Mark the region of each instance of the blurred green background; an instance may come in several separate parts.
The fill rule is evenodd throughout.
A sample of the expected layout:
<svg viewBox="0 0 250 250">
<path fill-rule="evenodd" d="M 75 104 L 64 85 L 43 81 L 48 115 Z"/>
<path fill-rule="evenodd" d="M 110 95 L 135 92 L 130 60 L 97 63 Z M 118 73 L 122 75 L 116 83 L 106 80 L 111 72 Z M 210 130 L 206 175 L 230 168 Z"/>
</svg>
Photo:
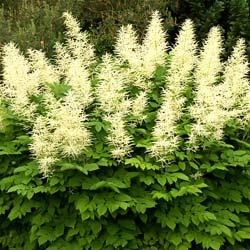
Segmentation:
<svg viewBox="0 0 250 250">
<path fill-rule="evenodd" d="M 95 44 L 96 54 L 101 55 L 105 52 L 112 52 L 117 32 L 120 26 L 126 24 L 130 23 L 134 25 L 138 32 L 140 40 L 142 38 L 151 14 L 153 10 L 159 10 L 163 19 L 165 29 L 168 30 L 168 41 L 172 45 L 179 27 L 186 18 L 190 18 L 195 22 L 197 38 L 201 44 L 210 28 L 215 25 L 220 25 L 225 41 L 225 48 L 224 57 L 229 54 L 237 38 L 241 37 L 245 37 L 248 47 L 248 55 L 250 59 L 250 0 L 221 0 L 217 1 L 213 0 L 137 0 L 0 0 L 0 46 L 6 42 L 13 41 L 18 44 L 21 49 L 25 51 L 28 47 L 43 49 L 50 58 L 53 54 L 53 46 L 56 41 L 63 41 L 64 26 L 61 17 L 63 12 L 67 10 L 72 12 L 75 17 L 80 21 L 82 30 L 88 30 L 91 42 Z"/>
</svg>

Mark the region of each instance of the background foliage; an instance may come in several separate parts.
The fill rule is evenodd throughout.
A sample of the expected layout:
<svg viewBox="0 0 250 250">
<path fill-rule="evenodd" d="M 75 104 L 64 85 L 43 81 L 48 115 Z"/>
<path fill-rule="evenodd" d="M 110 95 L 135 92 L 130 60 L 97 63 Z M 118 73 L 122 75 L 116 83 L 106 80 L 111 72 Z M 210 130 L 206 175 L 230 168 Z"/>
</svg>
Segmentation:
<svg viewBox="0 0 250 250">
<path fill-rule="evenodd" d="M 180 24 L 187 18 L 191 18 L 194 22 L 196 26 L 198 40 L 201 42 L 211 27 L 216 25 L 220 25 L 224 33 L 226 54 L 227 56 L 238 37 L 244 37 L 247 41 L 249 48 L 250 42 L 250 0 L 208 0 L 204 1 L 194 0 L 189 1 L 163 0 L 158 1 L 152 0 L 81 0 L 72 0 L 68 1 L 62 0 L 57 1 L 53 0 L 23 0 L 19 1 L 9 0 L 1 0 L 0 19 L 1 34 L 0 41 L 0 45 L 11 40 L 19 44 L 22 49 L 26 49 L 30 47 L 44 49 L 51 57 L 54 41 L 62 41 L 64 28 L 61 21 L 61 15 L 65 10 L 69 10 L 81 23 L 82 29 L 89 31 L 91 40 L 95 45 L 98 54 L 113 50 L 114 41 L 119 27 L 129 23 L 133 24 L 138 31 L 140 38 L 143 36 L 146 25 L 153 10 L 159 10 L 164 20 L 164 28 L 168 31 L 170 44 L 173 44 L 175 35 Z M 248 49 L 248 54 L 250 58 L 250 52 Z"/>
</svg>

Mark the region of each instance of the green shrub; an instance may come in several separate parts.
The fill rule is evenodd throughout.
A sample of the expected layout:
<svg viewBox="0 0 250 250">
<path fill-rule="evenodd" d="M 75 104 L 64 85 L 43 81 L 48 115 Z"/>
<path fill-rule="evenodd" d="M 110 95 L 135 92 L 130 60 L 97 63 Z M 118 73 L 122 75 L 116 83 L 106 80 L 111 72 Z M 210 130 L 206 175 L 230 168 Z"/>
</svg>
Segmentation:
<svg viewBox="0 0 250 250">
<path fill-rule="evenodd" d="M 171 29 L 175 24 L 170 12 L 168 10 L 169 1 L 162 0 L 158 1 L 150 0 L 125 0 L 127 1 L 121 0 L 116 1 L 112 0 L 108 0 L 104 1 L 100 0 L 84 0 L 81 6 L 83 10 L 80 15 L 81 25 L 84 30 L 88 30 L 90 34 L 90 40 L 94 43 L 97 53 L 101 55 L 108 51 L 109 52 L 113 52 L 115 40 L 118 31 L 121 26 L 130 23 L 136 28 L 140 40 L 143 38 L 146 27 L 149 21 L 149 17 L 154 10 L 159 10 L 164 19 L 164 25 L 165 29 Z"/>
<path fill-rule="evenodd" d="M 163 0 L 158 1 L 150 0 L 73 0 L 69 1 L 61 0 L 60 1 L 50 0 L 43 1 L 39 0 L 23 0 L 19 1 L 7 0 L 0 1 L 2 5 L 0 16 L 1 36 L 0 45 L 7 41 L 15 41 L 23 51 L 30 47 L 43 49 L 51 58 L 55 41 L 62 41 L 64 29 L 60 18 L 62 13 L 67 10 L 72 12 L 81 22 L 81 29 L 89 31 L 91 41 L 95 46 L 96 52 L 100 56 L 107 52 L 112 52 L 114 48 L 115 38 L 120 27 L 125 24 L 129 23 L 133 24 L 138 32 L 139 40 L 143 39 L 149 17 L 154 10 L 159 10 L 163 19 L 164 28 L 168 30 L 170 46 L 174 44 L 174 38 L 178 32 L 179 27 L 187 18 L 191 18 L 195 24 L 197 32 L 197 40 L 201 44 L 210 28 L 216 25 L 220 26 L 225 40 L 224 49 L 225 47 L 224 59 L 228 57 L 237 39 L 242 36 L 246 41 L 249 49 L 250 33 L 250 4 L 249 0 L 222 0 L 216 1 L 212 0 L 206 1 L 193 0 L 189 1 Z M 248 48 L 247 54 L 250 59 L 250 52 Z"/>
<path fill-rule="evenodd" d="M 95 59 L 94 49 L 88 42 L 86 33 L 81 33 L 79 25 L 68 12 L 64 14 L 67 30 L 65 44 L 56 44 L 56 55 L 51 65 L 42 52 L 30 49 L 25 58 L 12 43 L 3 46 L 3 80 L 1 84 L 0 137 L 0 220 L 0 249 L 35 249 L 60 250 L 77 249 L 105 250 L 120 249 L 170 250 L 205 249 L 250 249 L 250 209 L 249 166 L 250 158 L 249 129 L 249 89 L 248 68 L 243 40 L 239 40 L 227 62 L 221 63 L 222 39 L 218 28 L 211 29 L 202 49 L 197 48 L 192 20 L 185 20 L 174 47 L 169 51 L 158 13 L 154 12 L 143 43 L 136 42 L 136 35 L 131 26 L 124 27 L 120 30 L 115 47 L 115 56 L 107 54 L 100 61 Z"/>
<path fill-rule="evenodd" d="M 8 28 L 8 32 L 1 33 L 0 45 L 1 44 L 12 41 L 19 45 L 23 52 L 30 48 L 43 49 L 50 57 L 53 50 L 53 46 L 56 41 L 62 41 L 63 37 L 64 28 L 62 24 L 61 16 L 64 11 L 72 11 L 77 16 L 78 12 L 77 10 L 78 0 L 65 1 L 63 0 L 56 1 L 52 0 L 47 1 L 37 0 L 27 0 L 15 1 L 12 0 L 8 1 L 2 1 L 0 25 L 5 26 L 4 30 Z"/>
<path fill-rule="evenodd" d="M 89 31 L 91 41 L 94 43 L 97 52 L 100 56 L 107 51 L 111 52 L 114 47 L 114 40 L 120 26 L 131 22 L 140 32 L 141 38 L 148 21 L 153 10 L 160 9 L 162 14 L 166 16 L 165 23 L 166 27 L 173 26 L 173 21 L 169 13 L 166 12 L 167 1 L 114 1 L 72 0 L 68 1 L 62 0 L 58 1 L 52 0 L 27 0 L 15 1 L 11 0 L 9 1 L 0 1 L 2 5 L 0 16 L 0 25 L 3 26 L 2 32 L 8 28 L 8 32 L 1 33 L 0 45 L 7 41 L 15 41 L 24 52 L 30 47 L 38 49 L 43 49 L 50 58 L 52 56 L 53 46 L 56 41 L 63 41 L 64 26 L 62 24 L 61 16 L 64 11 L 71 11 L 81 22 L 81 28 Z M 142 12 L 142 16 L 137 14 Z"/>
<path fill-rule="evenodd" d="M 210 28 L 218 24 L 222 29 L 225 42 L 225 49 L 224 58 L 229 55 L 236 41 L 239 37 L 243 37 L 246 39 L 248 47 L 248 58 L 250 58 L 250 53 L 249 49 L 250 41 L 250 0 L 223 0 L 215 1 L 211 0 L 207 1 L 192 0 L 190 1 L 169 1 L 168 7 L 172 17 L 176 20 L 177 25 L 183 22 L 187 18 L 191 18 L 194 22 L 196 26 L 197 34 L 198 41 L 201 42 L 205 37 Z M 178 31 L 178 26 L 174 26 L 170 31 L 172 32 L 169 34 L 174 34 Z"/>
</svg>

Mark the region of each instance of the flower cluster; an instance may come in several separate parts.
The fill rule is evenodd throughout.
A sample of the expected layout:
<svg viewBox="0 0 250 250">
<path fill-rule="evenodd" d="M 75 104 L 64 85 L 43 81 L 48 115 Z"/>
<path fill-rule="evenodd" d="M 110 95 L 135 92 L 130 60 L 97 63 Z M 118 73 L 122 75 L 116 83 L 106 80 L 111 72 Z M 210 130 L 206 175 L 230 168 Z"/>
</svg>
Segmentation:
<svg viewBox="0 0 250 250">
<path fill-rule="evenodd" d="M 9 43 L 3 47 L 3 57 L 2 61 L 3 67 L 3 82 L 1 85 L 1 97 L 9 100 L 12 110 L 26 119 L 32 121 L 36 108 L 35 104 L 30 103 L 30 96 L 39 94 L 39 80 L 36 73 L 31 71 L 31 67 L 27 59 L 23 56 L 19 50 L 13 43 Z"/>
<path fill-rule="evenodd" d="M 30 148 L 40 165 L 40 169 L 44 176 L 48 176 L 52 170 L 52 166 L 62 157 L 78 157 L 90 143 L 90 133 L 84 126 L 85 117 L 84 110 L 93 100 L 90 79 L 89 67 L 94 58 L 94 52 L 92 47 L 88 42 L 86 33 L 81 33 L 79 23 L 68 13 L 64 14 L 67 31 L 66 45 L 56 44 L 56 65 L 51 64 L 42 51 L 28 49 L 28 54 L 27 59 L 23 56 L 13 43 L 5 45 L 3 49 L 3 83 L 1 87 L 1 94 L 2 98 L 9 100 L 12 110 L 17 114 L 22 116 L 31 123 L 32 145 L 31 143 Z M 61 83 L 68 85 L 70 90 L 60 98 L 55 96 L 51 88 L 51 84 L 59 84 Z M 32 101 L 32 96 L 42 96 L 42 110 L 38 108 L 41 104 Z"/>
<path fill-rule="evenodd" d="M 125 80 L 124 75 L 114 59 L 108 54 L 103 57 L 103 62 L 101 66 L 100 72 L 98 76 L 100 82 L 96 89 L 96 93 L 98 100 L 100 104 L 100 108 L 107 114 L 105 118 L 106 121 L 110 122 L 111 125 L 108 137 L 107 139 L 114 149 L 111 152 L 114 158 L 122 158 L 131 151 L 130 145 L 132 140 L 125 128 L 125 123 L 124 118 L 129 111 L 130 110 L 131 102 L 126 93 L 125 88 Z"/>
<path fill-rule="evenodd" d="M 121 160 L 133 152 L 133 132 L 137 125 L 152 129 L 152 133 L 144 133 L 151 138 L 144 140 L 153 142 L 149 151 L 150 155 L 163 162 L 182 145 L 191 149 L 196 149 L 200 147 L 203 139 L 208 140 L 221 140 L 226 126 L 232 122 L 242 126 L 249 124 L 250 118 L 250 86 L 248 76 L 248 64 L 245 54 L 245 42 L 240 39 L 237 43 L 230 58 L 225 63 L 221 63 L 222 39 L 219 27 L 212 27 L 204 44 L 199 52 L 196 44 L 193 24 L 191 20 L 187 20 L 183 23 L 174 47 L 167 53 L 168 48 L 158 11 L 154 12 L 146 32 L 145 38 L 140 45 L 136 33 L 131 25 L 121 27 L 115 46 L 115 55 L 106 54 L 94 71 L 95 60 L 94 49 L 88 41 L 88 34 L 81 31 L 79 23 L 74 19 L 70 13 L 64 13 L 65 24 L 67 29 L 65 44 L 56 44 L 55 49 L 56 53 L 54 63 L 50 63 L 43 52 L 36 50 L 28 50 L 26 58 L 13 43 L 8 44 L 3 47 L 3 81 L 0 87 L 1 99 L 11 107 L 12 111 L 29 121 L 32 138 L 31 150 L 39 162 L 41 171 L 46 177 L 50 174 L 54 165 L 62 158 L 78 158 L 90 144 L 93 137 L 86 128 L 87 112 L 94 107 L 103 114 L 103 119 L 109 123 L 109 130 L 106 138 L 113 158 Z M 165 68 L 166 72 L 164 86 L 162 92 L 157 89 L 157 96 L 161 93 L 161 101 L 154 104 L 150 98 L 155 94 L 154 78 L 158 75 L 158 66 Z M 147 108 L 153 110 L 152 118 L 156 113 L 156 119 L 147 124 Z M 189 123 L 183 138 L 181 128 L 182 120 Z M 60 94 L 53 90 L 57 87 L 61 90 Z M 0 129 L 4 119 L 0 117 Z M 153 109 L 160 104 L 158 111 Z M 98 105 L 91 105 L 94 101 Z M 193 179 L 199 178 L 197 174 Z M 165 60 L 166 56 L 170 59 Z"/>
<path fill-rule="evenodd" d="M 63 100 L 56 100 L 53 95 L 49 94 L 45 96 L 44 104 L 48 111 L 46 117 L 40 116 L 36 119 L 32 133 L 33 142 L 31 146 L 32 151 L 38 159 L 40 164 L 40 168 L 44 175 L 49 173 L 50 168 L 59 159 L 63 157 L 76 157 L 81 154 L 86 147 L 90 144 L 90 134 L 83 124 L 86 118 L 82 112 L 81 104 L 73 93 L 69 92 Z"/>
<path fill-rule="evenodd" d="M 246 100 L 247 93 L 249 93 L 249 83 L 247 79 L 248 69 L 248 64 L 246 60 L 244 41 L 240 39 L 237 43 L 231 56 L 226 63 L 223 70 L 222 80 L 218 80 L 222 65 L 220 62 L 221 42 L 221 37 L 218 28 L 213 28 L 210 32 L 207 40 L 201 53 L 200 60 L 195 74 L 196 78 L 197 88 L 195 102 L 190 108 L 190 112 L 195 121 L 192 127 L 190 138 L 190 143 L 197 147 L 199 143 L 199 137 L 203 137 L 215 140 L 221 140 L 223 137 L 223 129 L 229 121 L 236 120 L 243 117 L 247 109 Z"/>
<path fill-rule="evenodd" d="M 163 102 L 157 115 L 156 124 L 153 130 L 154 141 L 151 150 L 151 154 L 159 159 L 159 160 L 164 161 L 165 155 L 173 152 L 178 146 L 178 136 L 176 133 L 177 124 L 182 114 L 185 101 L 184 92 L 188 82 L 189 76 L 196 63 L 196 47 L 193 24 L 189 19 L 183 25 L 176 42 L 175 46 L 170 53 L 171 53 L 171 60 L 168 74 L 166 78 L 166 87 L 163 92 Z"/>
<path fill-rule="evenodd" d="M 136 33 L 131 25 L 126 26 L 121 28 L 118 37 L 115 49 L 117 56 L 122 60 L 128 62 L 131 69 L 134 73 L 141 75 L 149 79 L 155 71 L 157 66 L 164 65 L 165 61 L 165 55 L 167 47 L 165 36 L 165 32 L 163 30 L 160 17 L 157 11 L 153 13 L 151 21 L 149 24 L 145 38 L 142 45 L 137 42 L 137 38 Z"/>
</svg>

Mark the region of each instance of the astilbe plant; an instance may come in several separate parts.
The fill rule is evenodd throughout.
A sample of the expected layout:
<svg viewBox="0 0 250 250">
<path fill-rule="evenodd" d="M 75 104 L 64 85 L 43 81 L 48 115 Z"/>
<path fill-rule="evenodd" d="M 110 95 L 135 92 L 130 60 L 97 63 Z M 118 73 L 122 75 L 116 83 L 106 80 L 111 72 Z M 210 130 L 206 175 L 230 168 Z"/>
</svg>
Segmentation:
<svg viewBox="0 0 250 250">
<path fill-rule="evenodd" d="M 187 20 L 182 24 L 174 46 L 169 48 L 158 12 L 154 12 L 142 43 L 138 42 L 136 33 L 131 25 L 121 27 L 115 46 L 114 54 L 106 54 L 97 59 L 93 46 L 88 41 L 88 35 L 80 30 L 79 23 L 68 12 L 63 15 L 67 29 L 65 44 L 55 44 L 55 57 L 50 61 L 42 51 L 30 49 L 24 56 L 13 43 L 4 45 L 2 57 L 3 70 L 0 88 L 0 220 L 0 249 L 11 249 L 40 250 L 71 249 L 112 250 L 116 249 L 175 250 L 204 249 L 220 250 L 249 249 L 250 229 L 250 193 L 249 182 L 250 146 L 249 142 L 250 100 L 250 87 L 244 41 L 240 38 L 227 62 L 222 62 L 223 40 L 218 27 L 212 28 L 202 47 L 198 47 L 195 37 L 195 28 L 191 20 Z"/>
<path fill-rule="evenodd" d="M 249 95 L 248 64 L 245 55 L 244 40 L 239 40 L 231 56 L 225 64 L 220 61 L 220 54 L 222 50 L 222 40 L 220 32 L 217 27 L 212 28 L 200 52 L 196 44 L 193 24 L 191 20 L 186 20 L 182 26 L 174 47 L 169 50 L 158 12 L 154 12 L 145 37 L 142 44 L 138 43 L 136 33 L 131 25 L 120 28 L 115 48 L 115 55 L 105 54 L 98 68 L 95 61 L 94 50 L 88 41 L 87 33 L 82 33 L 78 22 L 68 13 L 64 14 L 66 28 L 66 44 L 56 44 L 55 64 L 51 64 L 41 51 L 29 50 L 26 58 L 13 43 L 7 44 L 3 47 L 3 81 L 1 85 L 1 97 L 14 112 L 27 122 L 26 129 L 30 130 L 32 141 L 30 147 L 31 151 L 40 163 L 40 171 L 47 177 L 53 170 L 53 166 L 62 158 L 77 158 L 91 145 L 91 141 L 95 140 L 95 134 L 91 134 L 86 125 L 93 112 L 101 111 L 102 119 L 109 124 L 106 141 L 110 146 L 110 154 L 121 162 L 125 156 L 133 154 L 135 143 L 131 129 L 141 126 L 147 117 L 150 95 L 155 91 L 154 80 L 154 75 L 159 68 L 165 68 L 166 73 L 164 86 L 159 90 L 161 99 L 154 124 L 151 128 L 147 150 L 149 156 L 165 162 L 169 155 L 173 154 L 184 142 L 184 148 L 196 150 L 201 146 L 204 138 L 208 140 L 223 140 L 223 130 L 229 122 L 244 125 L 249 121 Z M 181 119 L 187 116 L 189 129 L 183 139 L 178 130 Z"/>
</svg>

